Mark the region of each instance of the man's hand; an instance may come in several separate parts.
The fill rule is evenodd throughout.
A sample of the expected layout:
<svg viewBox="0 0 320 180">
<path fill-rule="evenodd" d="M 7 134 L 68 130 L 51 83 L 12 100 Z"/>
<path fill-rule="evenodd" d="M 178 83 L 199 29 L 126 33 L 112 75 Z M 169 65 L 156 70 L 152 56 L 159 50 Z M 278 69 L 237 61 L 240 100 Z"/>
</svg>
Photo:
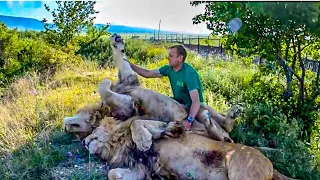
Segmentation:
<svg viewBox="0 0 320 180">
<path fill-rule="evenodd" d="M 191 123 L 186 120 L 183 122 L 185 130 L 190 130 L 192 123 Z"/>
</svg>

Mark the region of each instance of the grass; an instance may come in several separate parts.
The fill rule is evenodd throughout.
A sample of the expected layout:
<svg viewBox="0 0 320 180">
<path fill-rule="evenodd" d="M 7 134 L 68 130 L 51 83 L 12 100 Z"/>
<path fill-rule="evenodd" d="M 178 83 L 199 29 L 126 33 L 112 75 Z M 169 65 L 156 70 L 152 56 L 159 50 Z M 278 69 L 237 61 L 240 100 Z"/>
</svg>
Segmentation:
<svg viewBox="0 0 320 180">
<path fill-rule="evenodd" d="M 62 144 L 61 138 L 68 142 L 68 140 L 63 137 L 67 136 L 62 132 L 62 119 L 66 116 L 74 114 L 77 109 L 86 104 L 96 102 L 99 97 L 96 92 L 96 88 L 99 82 L 104 78 L 114 79 L 113 70 L 101 70 L 96 68 L 96 64 L 88 62 L 81 65 L 82 66 L 67 67 L 60 69 L 52 79 L 47 83 L 40 82 L 38 76 L 34 74 L 27 75 L 26 77 L 19 79 L 14 83 L 7 94 L 6 98 L 0 103 L 0 122 L 0 139 L 1 155 L 5 157 L 1 161 L 2 166 L 0 172 L 3 179 L 14 179 L 18 178 L 25 179 L 29 179 L 38 178 L 50 174 L 50 168 L 66 160 L 64 156 L 73 147 L 68 144 Z M 80 147 L 74 148 L 74 150 Z"/>
</svg>

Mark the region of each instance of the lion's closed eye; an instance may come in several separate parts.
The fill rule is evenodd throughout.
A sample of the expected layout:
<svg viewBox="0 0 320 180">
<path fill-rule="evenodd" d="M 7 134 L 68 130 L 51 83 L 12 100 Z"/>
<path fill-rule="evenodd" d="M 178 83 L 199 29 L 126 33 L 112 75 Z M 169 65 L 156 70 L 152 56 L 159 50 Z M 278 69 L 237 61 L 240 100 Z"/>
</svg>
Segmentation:
<svg viewBox="0 0 320 180">
<path fill-rule="evenodd" d="M 78 124 L 70 124 L 71 126 L 76 127 L 80 127 L 80 125 Z"/>
</svg>

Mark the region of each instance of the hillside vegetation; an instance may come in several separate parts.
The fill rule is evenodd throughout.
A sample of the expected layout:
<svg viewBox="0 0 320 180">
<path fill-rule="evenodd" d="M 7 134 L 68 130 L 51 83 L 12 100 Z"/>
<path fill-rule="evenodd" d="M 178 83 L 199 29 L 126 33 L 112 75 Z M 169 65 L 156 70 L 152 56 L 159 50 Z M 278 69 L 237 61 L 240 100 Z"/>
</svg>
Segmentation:
<svg viewBox="0 0 320 180">
<path fill-rule="evenodd" d="M 90 26 L 86 34 L 78 34 L 76 29 L 71 29 L 67 26 L 62 26 L 56 31 L 35 32 L 29 31 L 22 32 L 8 29 L 5 25 L 0 24 L 0 132 L 0 179 L 105 179 L 108 166 L 93 155 L 89 155 L 87 151 L 74 136 L 64 133 L 62 126 L 63 117 L 74 115 L 79 108 L 87 104 L 98 102 L 97 87 L 100 81 L 106 78 L 116 82 L 117 74 L 112 60 L 108 38 L 110 34 L 104 30 Z M 291 60 L 297 59 L 291 64 L 295 69 L 295 76 L 302 77 L 304 81 L 292 78 L 288 88 L 287 74 L 281 68 L 281 64 L 272 62 L 275 53 L 273 48 L 259 46 L 258 49 L 247 48 L 247 56 L 240 57 L 236 52 L 231 60 L 216 56 L 204 58 L 188 51 L 187 61 L 197 69 L 203 82 L 205 101 L 223 115 L 232 104 L 240 104 L 245 110 L 237 120 L 235 127 L 230 136 L 236 142 L 259 148 L 273 163 L 276 169 L 287 176 L 302 179 L 320 179 L 320 157 L 319 138 L 320 124 L 319 113 L 320 97 L 316 93 L 314 99 L 308 99 L 310 94 L 317 91 L 319 76 L 308 70 L 301 71 L 298 57 L 290 50 L 286 56 Z M 152 43 L 137 39 L 126 39 L 127 58 L 132 62 L 150 69 L 157 68 L 167 63 L 167 50 L 171 43 Z M 167 78 L 153 79 L 140 78 L 143 87 L 171 96 L 171 89 Z M 254 65 L 250 56 L 259 51 L 271 56 L 265 56 L 268 63 L 261 65 Z M 238 42 L 237 47 L 232 47 L 238 50 L 246 46 L 244 36 L 239 36 L 226 39 L 227 46 L 231 41 Z M 312 45 L 305 49 L 316 57 L 318 51 Z M 60 35 L 67 31 L 73 34 L 72 38 Z M 300 99 L 304 93 L 306 98 L 302 106 Z M 80 2 L 64 2 L 66 6 Z M 287 96 L 285 92 L 291 92 L 293 96 Z M 242 44 L 235 38 L 242 38 Z M 220 10 L 221 6 L 211 6 Z M 271 51 L 264 53 L 263 48 Z M 222 3 L 225 7 L 231 4 Z M 266 40 L 264 45 L 270 45 Z"/>
</svg>

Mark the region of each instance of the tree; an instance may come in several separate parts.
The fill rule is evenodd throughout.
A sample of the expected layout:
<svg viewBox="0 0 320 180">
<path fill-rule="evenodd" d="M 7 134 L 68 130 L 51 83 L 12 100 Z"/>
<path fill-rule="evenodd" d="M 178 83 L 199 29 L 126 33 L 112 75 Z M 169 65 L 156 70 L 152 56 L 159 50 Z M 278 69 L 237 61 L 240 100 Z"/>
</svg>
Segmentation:
<svg viewBox="0 0 320 180">
<path fill-rule="evenodd" d="M 53 17 L 53 24 L 49 25 L 44 17 L 43 22 L 45 22 L 45 31 L 48 35 L 50 41 L 55 44 L 58 44 L 64 46 L 69 42 L 77 35 L 81 34 L 87 27 L 92 29 L 93 21 L 96 17 L 93 16 L 93 15 L 100 12 L 94 10 L 95 1 L 56 1 L 58 8 L 53 10 L 51 13 Z M 50 8 L 45 4 L 46 10 L 50 12 Z M 101 29 L 103 31 L 109 27 L 107 25 Z"/>
<path fill-rule="evenodd" d="M 309 140 L 312 126 L 315 120 L 314 114 L 319 108 L 315 101 L 320 92 L 319 83 L 319 76 L 320 72 L 318 71 L 316 77 L 311 74 L 312 79 L 306 80 L 306 75 L 307 71 L 305 67 L 304 54 L 315 58 L 319 57 L 320 23 L 320 7 L 318 2 L 210 2 L 199 1 L 189 3 L 193 6 L 197 6 L 205 2 L 205 13 L 197 15 L 192 19 L 194 24 L 205 22 L 209 30 L 212 30 L 212 34 L 216 35 L 221 34 L 227 37 L 224 45 L 226 49 L 238 54 L 254 55 L 258 55 L 265 59 L 268 63 L 273 63 L 275 68 L 281 68 L 286 80 L 284 95 L 286 101 L 294 97 L 296 102 L 293 108 L 296 108 L 295 112 L 298 117 L 302 119 L 302 124 L 306 132 L 306 136 Z M 239 18 L 243 24 L 237 32 L 232 32 L 228 23 L 235 18 Z M 297 89 L 297 95 L 293 92 Z M 298 87 L 294 86 L 298 83 Z"/>
</svg>

